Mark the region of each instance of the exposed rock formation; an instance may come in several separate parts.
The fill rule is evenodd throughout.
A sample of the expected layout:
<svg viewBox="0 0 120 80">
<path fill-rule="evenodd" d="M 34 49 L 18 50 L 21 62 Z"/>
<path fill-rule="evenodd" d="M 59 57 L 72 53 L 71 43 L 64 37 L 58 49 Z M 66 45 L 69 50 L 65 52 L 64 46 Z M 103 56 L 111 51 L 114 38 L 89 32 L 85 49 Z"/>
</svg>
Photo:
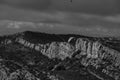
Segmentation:
<svg viewBox="0 0 120 80">
<path fill-rule="evenodd" d="M 36 38 L 36 41 L 39 41 L 35 43 L 31 36 L 31 41 L 28 40 L 30 39 L 25 39 L 23 32 L 22 35 L 19 35 L 19 33 L 16 37 L 4 39 L 1 41 L 1 45 L 3 45 L 7 47 L 3 48 L 3 46 L 0 47 L 1 50 L 7 55 L 8 52 L 4 52 L 6 51 L 1 49 L 4 49 L 11 51 L 9 54 L 13 53 L 13 50 L 15 50 L 14 52 L 18 51 L 17 52 L 15 55 L 20 57 L 21 61 L 23 59 L 27 60 L 22 62 L 26 65 L 28 70 L 24 69 L 25 70 L 18 69 L 14 71 L 9 75 L 8 74 L 4 69 L 0 71 L 1 75 L 0 80 L 20 80 L 17 78 L 21 78 L 27 80 L 45 80 L 41 78 L 38 78 L 34 75 L 39 75 L 41 74 L 45 76 L 45 74 L 47 79 L 49 73 L 49 79 L 52 80 L 60 80 L 52 74 L 50 74 L 49 70 L 50 70 L 54 73 L 55 70 L 61 68 L 60 70 L 65 69 L 63 70 L 77 71 L 81 70 L 82 71 L 78 66 L 84 67 L 88 72 L 99 79 L 104 80 L 119 80 L 120 78 L 120 52 L 108 46 L 103 44 L 99 38 L 91 38 L 93 39 L 86 37 L 70 36 L 67 41 L 63 39 L 64 40 L 56 41 L 54 40 L 50 42 L 49 40 L 48 43 L 39 43 L 43 41 L 41 40 Z M 29 67 L 34 67 L 34 66 L 38 66 L 33 69 L 29 71 Z M 28 59 L 28 57 L 26 58 L 21 58 L 28 56 L 28 55 L 32 56 Z M 17 46 L 16 49 L 12 49 L 12 48 L 13 46 Z M 61 35 L 55 35 L 62 38 Z M 23 55 L 21 51 L 25 52 Z M 53 34 L 48 34 L 48 36 L 51 35 Z M 9 59 L 9 56 L 6 58 Z M 4 54 L 0 55 L 3 56 Z M 29 52 L 32 51 L 34 51 L 33 52 Z M 33 63 L 30 62 L 33 61 Z M 43 34 L 38 34 L 41 35 Z M 12 46 L 12 47 L 8 47 L 11 46 Z"/>
</svg>

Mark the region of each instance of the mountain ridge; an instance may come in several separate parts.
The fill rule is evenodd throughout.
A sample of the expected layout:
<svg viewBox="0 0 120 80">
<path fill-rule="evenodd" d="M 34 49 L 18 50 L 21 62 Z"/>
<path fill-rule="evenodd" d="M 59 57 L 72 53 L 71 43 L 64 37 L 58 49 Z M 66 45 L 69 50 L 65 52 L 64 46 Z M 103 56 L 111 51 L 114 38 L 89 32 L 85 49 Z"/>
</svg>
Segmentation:
<svg viewBox="0 0 120 80">
<path fill-rule="evenodd" d="M 48 76 L 49 76 L 49 79 L 48 80 L 65 80 L 68 78 L 63 79 L 59 73 L 59 71 L 66 72 L 73 71 L 74 73 L 83 71 L 85 73 L 84 75 L 90 74 L 89 75 L 88 77 L 90 77 L 90 75 L 95 76 L 91 78 L 95 78 L 99 80 L 119 80 L 120 78 L 119 72 L 120 68 L 120 51 L 115 48 L 110 47 L 112 46 L 107 46 L 110 45 L 105 43 L 109 41 L 112 42 L 115 44 L 115 45 L 119 43 L 119 39 L 115 39 L 110 37 L 106 38 L 101 38 L 89 37 L 85 36 L 68 34 L 69 35 L 60 34 L 60 35 L 37 32 L 25 31 L 25 32 L 13 34 L 14 35 L 8 35 L 1 37 L 0 42 L 1 46 L 0 47 L 0 53 L 1 58 L 5 61 L 6 60 L 11 61 L 11 60 L 18 64 L 23 65 L 23 68 L 29 72 L 27 73 L 32 73 L 29 75 L 34 75 L 37 79 L 46 80 L 47 80 Z M 42 75 L 46 78 L 45 79 L 41 79 L 44 77 L 40 76 L 37 76 L 39 75 L 37 74 Z M 57 79 L 54 79 L 50 77 L 50 76 L 51 76 Z M 87 80 L 94 80 L 89 78 L 88 78 Z M 79 75 L 83 75 L 81 72 Z M 60 77 L 58 77 L 54 75 L 58 75 Z M 13 77 L 12 76 L 10 80 L 12 80 Z M 24 79 L 27 80 L 32 80 L 30 79 Z M 85 71 L 83 70 L 85 67 Z M 113 47 L 115 47 L 114 44 Z M 11 66 L 10 69 L 12 69 Z M 23 70 L 22 73 L 24 73 Z M 103 73 L 104 75 L 104 76 L 102 75 Z M 15 69 L 18 70 L 20 69 Z M 18 57 L 18 61 L 17 59 Z M 81 69 L 80 67 L 81 65 Z"/>
</svg>

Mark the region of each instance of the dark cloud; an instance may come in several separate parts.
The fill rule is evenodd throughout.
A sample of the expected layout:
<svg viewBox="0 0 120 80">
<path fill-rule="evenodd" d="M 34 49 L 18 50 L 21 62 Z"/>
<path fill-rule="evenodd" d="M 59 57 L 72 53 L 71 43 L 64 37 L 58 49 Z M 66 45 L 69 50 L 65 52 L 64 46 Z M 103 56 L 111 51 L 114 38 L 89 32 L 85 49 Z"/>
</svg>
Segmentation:
<svg viewBox="0 0 120 80">
<path fill-rule="evenodd" d="M 39 10 L 45 10 L 49 8 L 49 9 L 53 8 L 52 9 L 64 11 L 77 12 L 87 13 L 96 14 L 100 14 L 104 15 L 105 13 L 105 15 L 112 14 L 118 14 L 116 13 L 120 12 L 120 4 L 119 6 L 120 0 L 72 0 L 72 3 L 71 0 L 0 0 L 4 2 L 3 3 L 14 6 L 15 7 L 23 8 L 24 9 L 29 9 L 41 11 Z"/>
<path fill-rule="evenodd" d="M 56 8 L 62 10 L 76 12 L 90 13 L 95 14 L 116 14 L 117 13 L 119 9 L 118 9 L 120 6 L 119 5 L 117 7 L 117 3 L 118 4 L 120 3 L 120 0 L 116 1 L 118 0 L 73 0 L 71 4 L 70 0 L 52 0 L 54 8 Z"/>
<path fill-rule="evenodd" d="M 5 26 L 2 26 L 4 22 L 0 22 L 0 34 L 5 33 L 9 33 L 26 30 L 34 30 L 47 32 L 60 33 L 76 33 L 80 34 L 95 35 L 113 35 L 111 36 L 118 35 L 119 37 L 120 31 L 120 27 L 119 29 L 120 23 L 120 15 L 112 16 L 104 16 L 92 14 L 87 14 L 80 13 L 84 11 L 82 11 L 78 9 L 78 12 L 77 9 L 74 11 L 73 11 L 75 7 L 71 10 L 69 11 L 73 12 L 77 11 L 78 13 L 63 12 L 65 11 L 63 10 L 67 11 L 67 9 L 62 6 L 56 5 L 57 3 L 50 2 L 52 6 L 48 7 L 43 7 L 43 9 L 37 9 L 39 11 L 32 11 L 36 9 L 34 6 L 35 9 L 29 7 L 25 9 L 26 8 L 22 8 L 20 9 L 16 8 L 16 3 L 13 5 L 13 3 L 9 3 L 9 5 L 4 5 L 0 5 L 0 20 L 4 20 L 19 21 L 24 21 L 31 22 L 40 23 L 35 29 L 31 28 L 29 27 L 31 26 L 23 27 L 24 26 L 15 28 L 17 29 L 5 28 L 8 23 L 5 23 Z M 43 10 L 47 10 L 45 9 L 49 8 L 53 9 L 53 11 L 54 12 L 46 11 L 40 11 Z M 105 10 L 112 10 L 113 8 L 117 10 L 115 6 L 111 8 Z M 8 6 L 11 5 L 12 5 L 15 7 Z M 58 11 L 59 8 L 62 11 Z M 34 9 L 32 10 L 27 10 L 29 9 Z M 118 5 L 116 6 L 118 7 L 120 6 Z M 54 10 L 55 9 L 57 9 L 58 10 Z M 78 6 L 80 5 L 75 5 Z M 100 6 L 96 7 L 97 8 Z M 87 8 L 85 9 L 88 10 Z M 61 2 L 60 4 L 62 4 Z M 85 5 L 87 6 L 87 4 Z M 91 8 L 93 8 L 92 6 Z M 90 13 L 90 11 L 88 12 Z M 20 27 L 20 31 L 19 29 Z M 54 7 L 55 6 L 57 7 Z M 94 13 L 94 10 L 93 11 Z M 102 10 L 101 11 L 102 13 Z M 44 23 L 46 24 L 43 24 Z M 48 24 L 49 23 L 51 24 Z"/>
<path fill-rule="evenodd" d="M 48 8 L 48 7 L 50 4 L 50 0 L 2 0 L 2 2 L 1 3 L 9 5 L 13 7 L 21 8 L 26 9 L 39 10 L 43 10 L 47 8 Z"/>
</svg>

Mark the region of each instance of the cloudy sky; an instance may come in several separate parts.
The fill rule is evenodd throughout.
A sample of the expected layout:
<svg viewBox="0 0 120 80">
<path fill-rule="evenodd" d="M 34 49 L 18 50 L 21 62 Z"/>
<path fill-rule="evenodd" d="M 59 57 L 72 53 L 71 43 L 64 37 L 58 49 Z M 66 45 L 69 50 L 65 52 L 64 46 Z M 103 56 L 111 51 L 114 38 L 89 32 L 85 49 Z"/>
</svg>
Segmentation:
<svg viewBox="0 0 120 80">
<path fill-rule="evenodd" d="M 72 0 L 72 3 L 71 0 L 0 0 L 0 33 L 6 33 L 14 31 L 30 30 L 34 30 L 46 32 L 59 33 L 73 33 L 89 35 L 94 35 L 99 36 L 97 35 L 120 36 L 120 30 L 120 4 L 120 0 Z M 22 24 L 18 21 L 25 22 L 27 22 L 21 25 Z M 8 26 L 12 23 L 14 23 L 14 26 Z M 16 27 L 15 28 L 15 24 L 20 25 Z M 31 24 L 32 26 L 29 25 Z"/>
</svg>

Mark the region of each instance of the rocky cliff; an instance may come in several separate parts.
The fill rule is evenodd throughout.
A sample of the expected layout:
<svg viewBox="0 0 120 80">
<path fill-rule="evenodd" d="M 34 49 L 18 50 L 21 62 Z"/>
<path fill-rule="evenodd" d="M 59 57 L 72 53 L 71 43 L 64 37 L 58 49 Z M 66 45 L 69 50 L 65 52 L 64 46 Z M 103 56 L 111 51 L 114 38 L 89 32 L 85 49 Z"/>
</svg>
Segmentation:
<svg viewBox="0 0 120 80">
<path fill-rule="evenodd" d="M 26 31 L 26 32 L 19 33 L 11 35 L 3 36 L 0 39 L 0 55 L 1 59 L 0 64 L 1 62 L 0 69 L 0 73 L 3 75 L 0 75 L 0 80 L 120 80 L 120 61 L 119 42 L 120 42 L 118 38 L 104 37 L 102 38 L 90 37 L 78 35 L 68 34 L 70 35 L 54 34 L 50 34 L 35 32 Z"/>
</svg>

